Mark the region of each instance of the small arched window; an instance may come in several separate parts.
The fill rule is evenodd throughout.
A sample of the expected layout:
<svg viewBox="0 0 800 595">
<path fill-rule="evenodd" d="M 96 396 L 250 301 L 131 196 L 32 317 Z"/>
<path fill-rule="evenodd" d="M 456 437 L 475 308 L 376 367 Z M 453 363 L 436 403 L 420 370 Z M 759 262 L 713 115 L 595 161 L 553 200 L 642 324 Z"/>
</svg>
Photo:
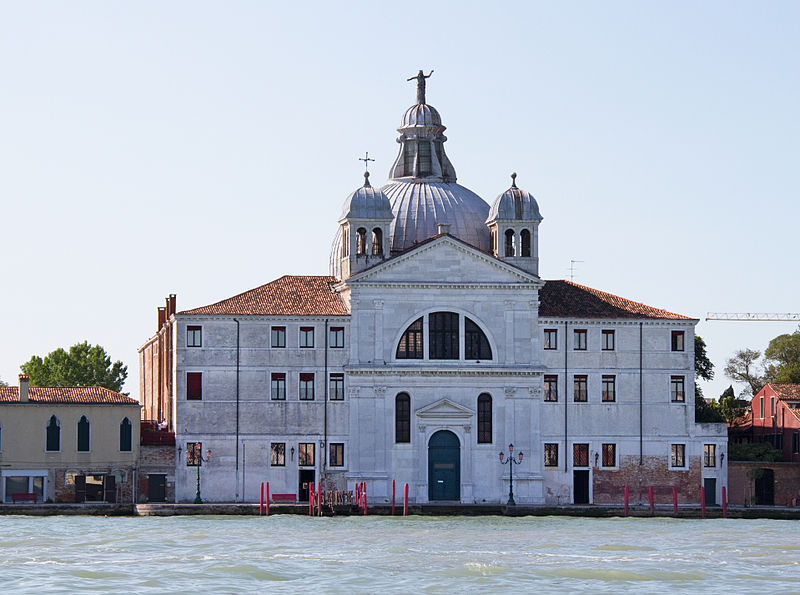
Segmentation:
<svg viewBox="0 0 800 595">
<path fill-rule="evenodd" d="M 477 402 L 478 444 L 492 443 L 492 397 L 487 393 L 482 393 L 478 398 Z"/>
<path fill-rule="evenodd" d="M 470 319 L 465 316 L 465 360 L 492 360 L 492 351 L 488 339 L 480 327 Z"/>
<path fill-rule="evenodd" d="M 132 452 L 132 425 L 129 419 L 125 416 L 120 425 L 120 443 L 119 450 L 122 452 Z"/>
<path fill-rule="evenodd" d="M 362 255 L 366 254 L 366 229 L 362 228 L 358 228 L 356 232 L 357 236 L 356 241 L 357 241 L 356 252 L 357 255 Z"/>
<path fill-rule="evenodd" d="M 515 256 L 514 245 L 514 231 L 510 229 L 505 232 L 505 257 L 511 257 Z"/>
<path fill-rule="evenodd" d="M 403 392 L 397 395 L 395 401 L 395 443 L 410 443 L 410 427 L 411 423 L 410 412 L 410 397 L 407 393 Z"/>
<path fill-rule="evenodd" d="M 382 230 L 379 228 L 374 228 L 372 232 L 372 255 L 379 255 L 383 254 L 383 241 Z"/>
<path fill-rule="evenodd" d="M 403 334 L 398 345 L 396 355 L 397 359 L 422 359 L 424 355 L 423 352 L 423 318 L 421 317 L 409 326 Z"/>
<path fill-rule="evenodd" d="M 90 449 L 90 424 L 88 419 L 84 414 L 78 423 L 77 447 L 77 451 L 82 452 L 88 452 Z"/>
<path fill-rule="evenodd" d="M 520 236 L 521 240 L 521 257 L 531 257 L 531 235 L 529 230 L 526 229 L 521 232 Z"/>
<path fill-rule="evenodd" d="M 54 414 L 50 419 L 46 429 L 46 451 L 60 451 L 60 422 Z"/>
</svg>

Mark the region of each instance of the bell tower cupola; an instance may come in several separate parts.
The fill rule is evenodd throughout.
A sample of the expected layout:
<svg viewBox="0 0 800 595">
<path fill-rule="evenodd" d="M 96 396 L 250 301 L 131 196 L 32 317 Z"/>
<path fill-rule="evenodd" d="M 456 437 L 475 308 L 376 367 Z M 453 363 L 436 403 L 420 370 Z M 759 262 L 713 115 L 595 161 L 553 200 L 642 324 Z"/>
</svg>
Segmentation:
<svg viewBox="0 0 800 595">
<path fill-rule="evenodd" d="M 542 219 L 537 202 L 532 194 L 517 187 L 516 182 L 517 173 L 511 173 L 512 183 L 511 187 L 499 196 L 493 203 L 486 223 L 491 235 L 491 250 L 494 256 L 517 266 L 538 277 L 538 227 Z"/>
</svg>

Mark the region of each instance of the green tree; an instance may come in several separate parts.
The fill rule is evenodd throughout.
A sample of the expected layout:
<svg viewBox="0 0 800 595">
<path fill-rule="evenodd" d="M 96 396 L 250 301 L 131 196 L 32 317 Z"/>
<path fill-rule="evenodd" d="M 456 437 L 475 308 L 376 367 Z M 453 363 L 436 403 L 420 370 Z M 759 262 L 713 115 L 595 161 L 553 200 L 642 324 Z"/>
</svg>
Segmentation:
<svg viewBox="0 0 800 595">
<path fill-rule="evenodd" d="M 729 443 L 728 448 L 730 461 L 753 461 L 774 462 L 782 460 L 782 452 L 765 441 L 760 443 L 745 443 L 741 444 Z"/>
<path fill-rule="evenodd" d="M 695 373 L 696 379 L 712 380 L 714 376 L 714 366 L 708 357 L 705 342 L 700 336 L 695 335 L 694 341 L 695 353 Z"/>
<path fill-rule="evenodd" d="M 30 377 L 30 385 L 35 386 L 100 386 L 120 392 L 127 376 L 127 368 L 120 360 L 113 363 L 101 345 L 90 345 L 85 341 L 69 348 L 69 352 L 59 348 L 51 352 L 43 358 L 33 355 L 30 360 L 20 366 L 21 371 Z"/>
<path fill-rule="evenodd" d="M 705 400 L 702 390 L 699 384 L 699 379 L 708 380 L 714 379 L 714 367 L 707 354 L 706 345 L 705 341 L 699 336 L 695 335 L 694 341 L 695 361 L 695 421 L 701 423 L 718 423 L 725 422 L 719 410 L 719 406 L 713 400 L 709 402 Z"/>
<path fill-rule="evenodd" d="M 759 372 L 760 368 L 758 361 L 761 357 L 761 352 L 756 350 L 744 349 L 736 352 L 732 357 L 728 359 L 724 371 L 725 375 L 734 381 L 746 383 L 747 387 L 742 394 L 751 396 L 756 394 L 764 385 L 765 381 L 763 377 Z"/>
<path fill-rule="evenodd" d="M 719 398 L 719 411 L 725 422 L 730 426 L 736 426 L 738 421 L 747 413 L 750 403 L 747 399 L 738 399 L 735 394 L 732 384 L 725 390 Z"/>
<path fill-rule="evenodd" d="M 764 353 L 767 364 L 765 372 L 765 380 L 773 382 L 800 383 L 800 330 L 793 333 L 780 335 L 772 339 Z"/>
</svg>

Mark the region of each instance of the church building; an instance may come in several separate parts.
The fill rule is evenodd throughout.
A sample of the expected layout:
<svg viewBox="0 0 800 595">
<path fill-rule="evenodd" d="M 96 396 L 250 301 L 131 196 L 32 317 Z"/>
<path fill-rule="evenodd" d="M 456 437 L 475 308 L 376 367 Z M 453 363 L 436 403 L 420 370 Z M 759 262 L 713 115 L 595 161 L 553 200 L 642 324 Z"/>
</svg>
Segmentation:
<svg viewBox="0 0 800 595">
<path fill-rule="evenodd" d="M 674 486 L 682 503 L 698 503 L 703 485 L 708 503 L 718 503 L 726 477 L 726 426 L 694 422 L 694 319 L 563 280 L 546 281 L 539 277 L 540 206 L 532 194 L 517 186 L 516 175 L 491 204 L 458 183 L 455 168 L 446 155 L 442 117 L 426 100 L 426 75 L 418 72 L 416 101 L 403 115 L 397 140 L 401 147 L 384 186 L 374 187 L 369 177 L 345 200 L 332 246 L 329 276 L 286 276 L 213 304 L 177 311 L 174 294 L 159 311 L 157 333 L 139 349 L 141 414 L 176 433 L 175 495 L 179 503 L 195 499 L 197 477 L 201 474 L 203 501 L 258 501 L 260 481 L 270 481 L 271 491 L 307 499 L 309 482 L 323 481 L 328 488 L 347 489 L 365 481 L 370 502 L 389 502 L 393 484 L 408 483 L 411 502 L 507 503 L 513 470 L 513 497 L 518 505 L 621 504 L 626 485 L 633 503 L 643 501 L 652 486 L 658 502 L 671 502 Z"/>
</svg>

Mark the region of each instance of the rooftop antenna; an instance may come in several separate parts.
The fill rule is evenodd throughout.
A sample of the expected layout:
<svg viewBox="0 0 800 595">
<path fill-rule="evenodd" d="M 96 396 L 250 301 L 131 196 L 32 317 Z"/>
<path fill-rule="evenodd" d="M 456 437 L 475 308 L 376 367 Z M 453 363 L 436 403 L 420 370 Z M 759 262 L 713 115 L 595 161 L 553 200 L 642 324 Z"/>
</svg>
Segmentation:
<svg viewBox="0 0 800 595">
<path fill-rule="evenodd" d="M 575 266 L 573 266 L 577 263 L 583 263 L 586 261 L 570 259 L 570 265 L 569 269 L 570 273 L 570 281 L 574 283 L 574 278 Z"/>
</svg>

